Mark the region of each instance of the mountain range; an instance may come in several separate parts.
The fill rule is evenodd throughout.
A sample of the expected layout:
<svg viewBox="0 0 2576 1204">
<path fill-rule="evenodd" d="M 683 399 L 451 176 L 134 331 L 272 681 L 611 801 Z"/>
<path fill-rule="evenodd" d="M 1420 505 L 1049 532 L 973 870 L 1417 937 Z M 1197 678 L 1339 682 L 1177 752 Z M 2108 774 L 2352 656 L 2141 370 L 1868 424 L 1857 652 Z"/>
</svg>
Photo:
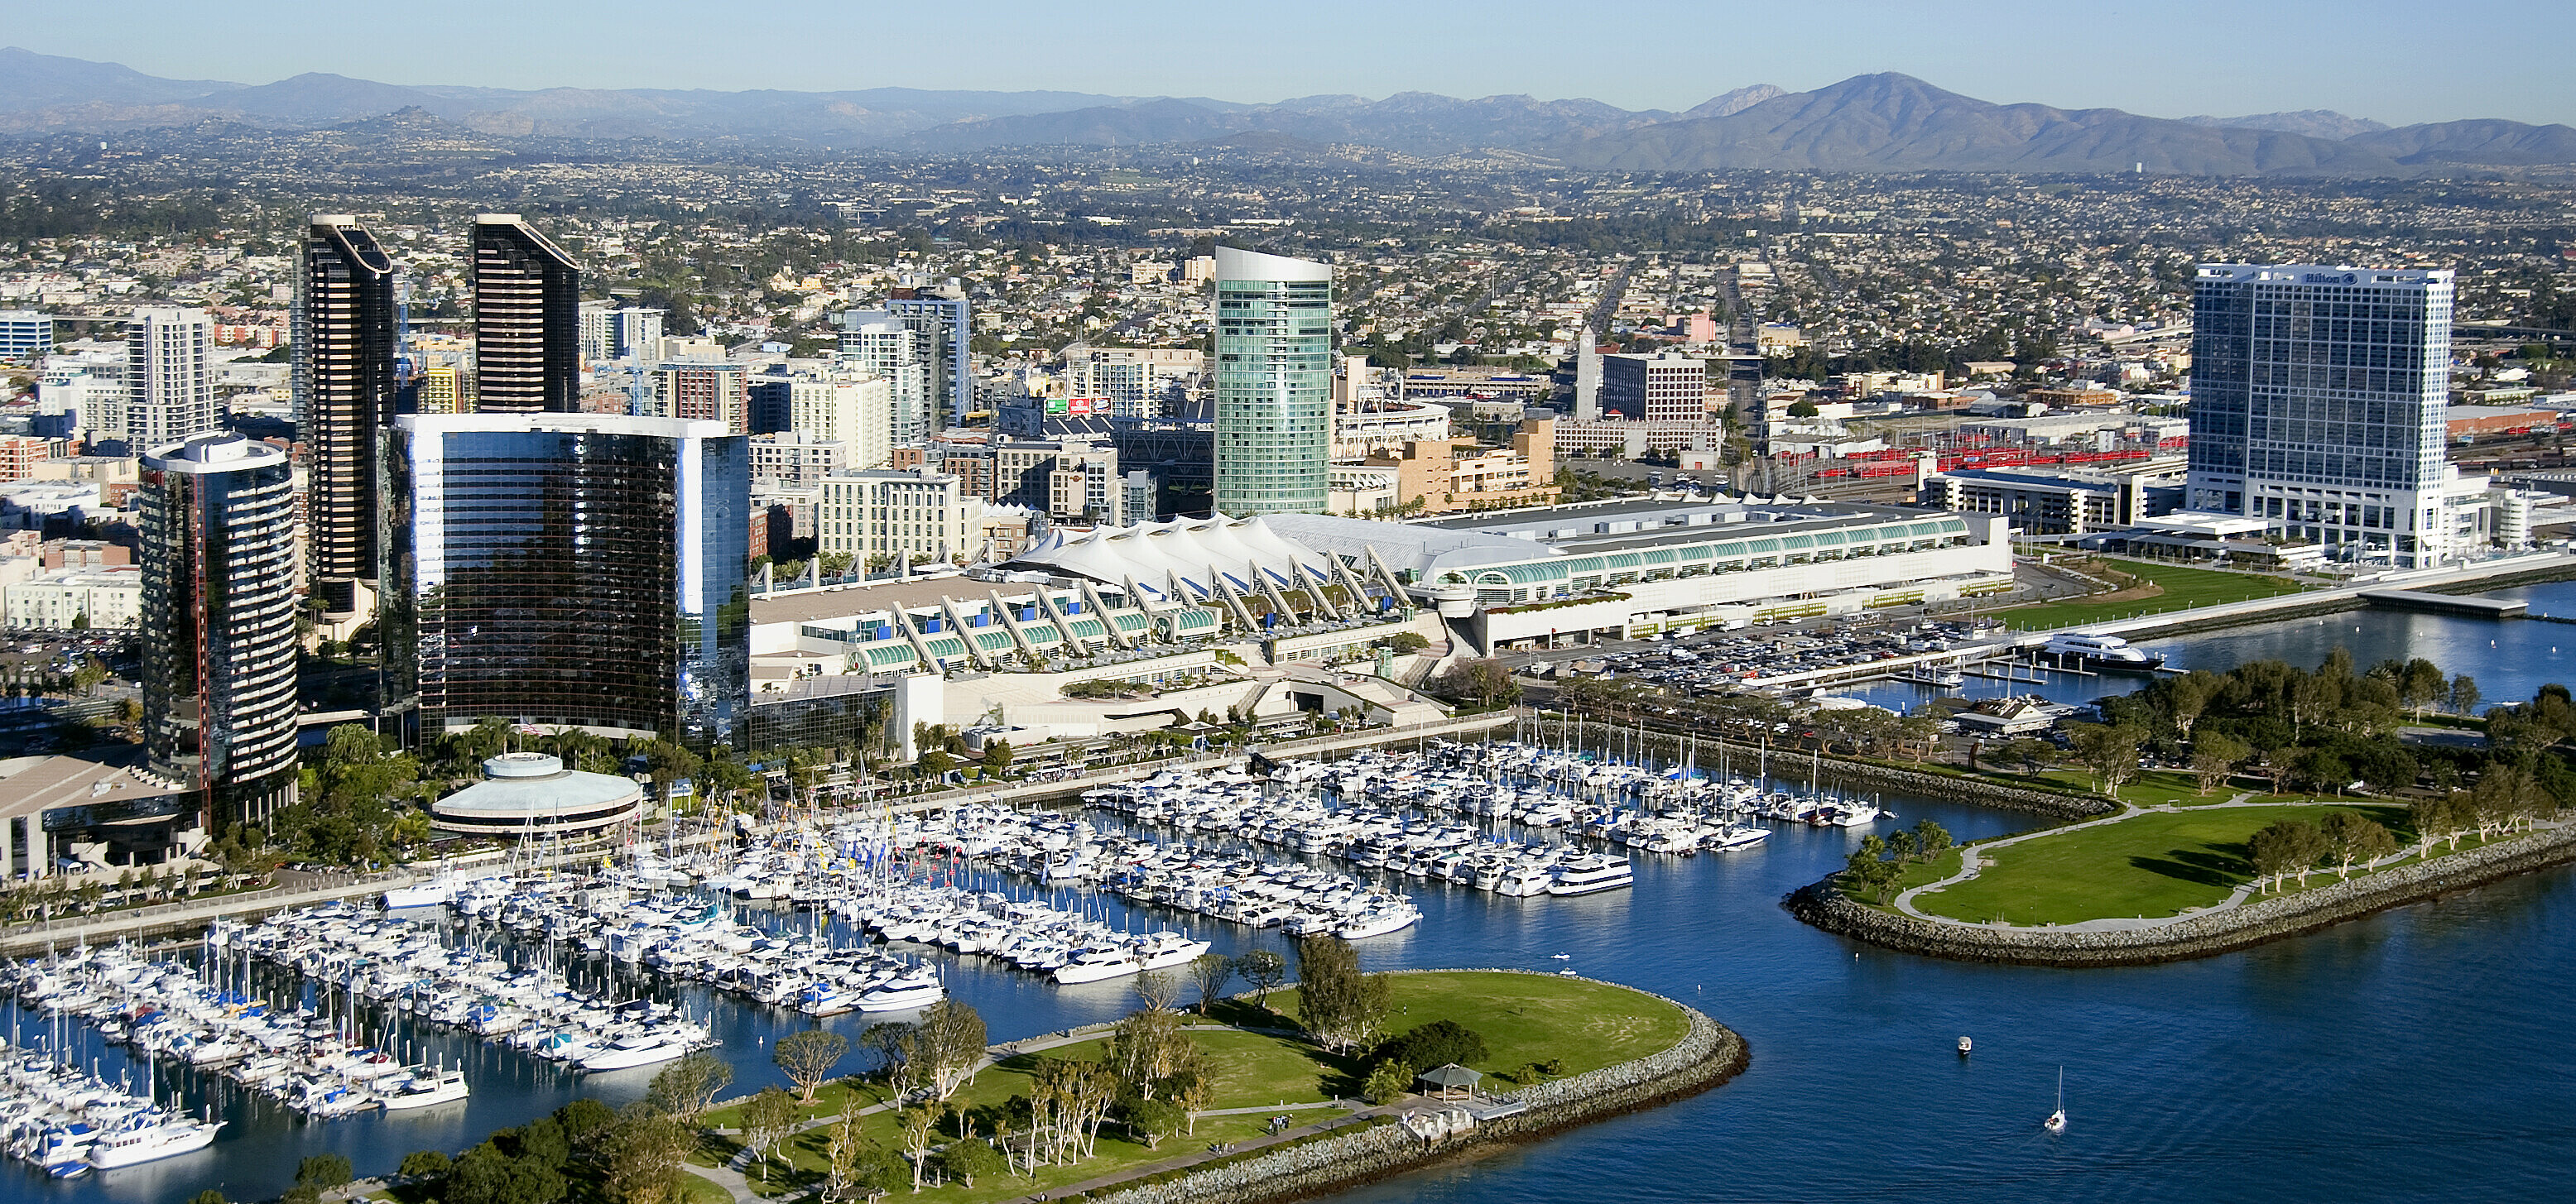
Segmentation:
<svg viewBox="0 0 2576 1204">
<path fill-rule="evenodd" d="M 1378 100 L 1334 94 L 1259 104 L 1192 98 L 880 88 L 833 92 L 551 88 L 537 91 L 391 84 L 317 72 L 262 85 L 162 79 L 117 66 L 11 48 L 0 50 L 0 136 L 131 131 L 219 121 L 275 130 L 315 129 L 398 113 L 423 114 L 490 138 L 731 139 L 923 154 L 968 153 L 1023 146 L 1261 145 L 1315 153 L 1350 144 L 1427 157 L 1498 150 L 1581 170 L 1694 171 L 1742 168 L 1839 171 L 2118 172 L 2206 175 L 2388 176 L 2576 164 L 2576 128 L 2481 118 L 2398 128 L 2321 109 L 2226 117 L 2155 118 L 2114 110 L 1989 103 L 1894 73 L 1863 75 L 1805 93 L 1764 84 L 1732 90 L 1684 111 L 1626 110 L 1589 99 L 1545 100 L 1519 95 L 1464 99 L 1409 91 Z"/>
</svg>

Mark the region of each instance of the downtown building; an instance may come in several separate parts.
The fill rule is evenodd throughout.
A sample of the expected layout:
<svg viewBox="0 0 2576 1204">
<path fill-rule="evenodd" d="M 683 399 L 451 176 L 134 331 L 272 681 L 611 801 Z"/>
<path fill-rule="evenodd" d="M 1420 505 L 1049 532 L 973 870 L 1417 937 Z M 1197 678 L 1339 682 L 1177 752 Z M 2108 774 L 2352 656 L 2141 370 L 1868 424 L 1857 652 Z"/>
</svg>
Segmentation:
<svg viewBox="0 0 2576 1204">
<path fill-rule="evenodd" d="M 2489 502 L 2485 478 L 2461 478 L 2444 453 L 2454 274 L 2447 270 L 2377 270 L 2342 266 L 2213 264 L 2200 266 L 2196 283 L 2187 504 L 2192 515 L 2237 519 L 2242 532 L 2322 546 L 2328 557 L 2420 568 L 2485 542 Z"/>
<path fill-rule="evenodd" d="M 296 514 L 292 475 L 284 451 L 230 434 L 205 434 L 143 455 L 137 497 L 142 557 L 141 646 L 144 737 L 152 771 L 197 792 L 209 820 L 258 822 L 295 799 L 297 756 Z"/>
<path fill-rule="evenodd" d="M 842 369 L 886 380 L 889 391 L 889 423 L 886 437 L 889 446 L 923 447 L 936 432 L 931 399 L 931 375 L 920 336 L 903 319 L 884 311 L 851 311 L 840 315 L 836 364 Z"/>
<path fill-rule="evenodd" d="M 927 415 L 925 438 L 935 435 L 963 413 L 976 409 L 970 356 L 971 306 L 959 281 L 952 278 L 944 286 L 905 286 L 892 289 L 884 310 L 914 334 L 914 351 L 923 368 Z"/>
<path fill-rule="evenodd" d="M 486 413 L 577 412 L 581 358 L 579 266 L 571 257 L 515 214 L 483 214 L 476 219 L 472 236 L 475 347 L 475 411 Z"/>
<path fill-rule="evenodd" d="M 151 448 L 183 442 L 218 426 L 212 381 L 213 324 L 203 309 L 176 307 L 145 307 L 135 310 L 127 325 L 125 420 L 121 436 L 138 448 Z"/>
<path fill-rule="evenodd" d="M 394 457 L 400 605 L 388 602 L 385 641 L 389 657 L 417 651 L 390 671 L 396 694 L 416 697 L 422 738 L 467 728 L 488 717 L 555 729 L 578 728 L 612 738 L 665 738 L 696 748 L 739 743 L 748 687 L 749 455 L 747 438 L 711 421 L 587 414 L 473 415 L 398 418 Z"/>
<path fill-rule="evenodd" d="M 370 617 L 381 578 L 382 444 L 397 410 L 397 265 L 367 230 L 345 215 L 315 215 L 308 227 L 293 313 L 292 421 L 309 450 L 308 483 L 309 569 L 323 624 L 336 628 L 331 638 L 346 638 L 349 628 Z"/>
<path fill-rule="evenodd" d="M 1332 347 L 1332 269 L 1329 265 L 1220 246 L 1216 253 L 1214 509 L 1229 517 L 1279 513 L 1323 513 L 1328 506 L 1333 380 Z"/>
</svg>

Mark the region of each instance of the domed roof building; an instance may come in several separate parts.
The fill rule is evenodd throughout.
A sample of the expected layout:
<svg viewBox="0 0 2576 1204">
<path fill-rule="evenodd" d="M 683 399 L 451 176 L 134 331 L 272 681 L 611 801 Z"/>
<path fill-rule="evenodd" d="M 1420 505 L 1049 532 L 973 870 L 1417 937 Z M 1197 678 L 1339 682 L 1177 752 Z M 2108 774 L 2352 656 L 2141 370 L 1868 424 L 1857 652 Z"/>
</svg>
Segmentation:
<svg viewBox="0 0 2576 1204">
<path fill-rule="evenodd" d="M 508 752 L 484 760 L 485 780 L 450 794 L 431 805 L 433 828 L 461 835 L 534 837 L 591 834 L 639 816 L 644 795 L 640 783 L 625 777 L 566 769 L 558 756 L 529 752 Z"/>
</svg>

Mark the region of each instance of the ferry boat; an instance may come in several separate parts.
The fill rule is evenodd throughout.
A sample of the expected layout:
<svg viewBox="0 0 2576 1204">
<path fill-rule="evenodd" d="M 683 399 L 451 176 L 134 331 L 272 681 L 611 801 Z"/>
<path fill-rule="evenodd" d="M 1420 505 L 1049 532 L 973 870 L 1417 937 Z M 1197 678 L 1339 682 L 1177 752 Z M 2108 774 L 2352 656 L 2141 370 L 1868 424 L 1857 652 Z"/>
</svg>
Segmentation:
<svg viewBox="0 0 2576 1204">
<path fill-rule="evenodd" d="M 1587 856 L 1568 863 L 1560 869 L 1548 893 L 1554 896 L 1577 896 L 1633 886 L 1634 878 L 1630 864 L 1626 859 L 1596 856 Z"/>
<path fill-rule="evenodd" d="M 2119 637 L 2067 633 L 2053 637 L 2042 647 L 2042 652 L 2063 662 L 2078 662 L 2084 667 L 2107 671 L 2151 672 L 2163 667 L 2164 657 L 2134 648 Z"/>
</svg>

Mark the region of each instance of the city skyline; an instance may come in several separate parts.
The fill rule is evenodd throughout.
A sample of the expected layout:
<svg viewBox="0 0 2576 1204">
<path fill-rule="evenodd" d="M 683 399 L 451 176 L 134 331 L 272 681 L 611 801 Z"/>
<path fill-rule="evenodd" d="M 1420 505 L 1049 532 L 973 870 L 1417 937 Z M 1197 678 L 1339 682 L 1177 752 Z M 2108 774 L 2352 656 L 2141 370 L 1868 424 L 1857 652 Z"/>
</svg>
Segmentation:
<svg viewBox="0 0 2576 1204">
<path fill-rule="evenodd" d="M 221 10 L 148 3 L 139 19 L 104 28 L 67 10 L 17 14 L 12 40 L 45 53 L 113 61 L 155 75 L 260 84 L 313 71 L 423 87 L 541 88 L 1068 90 L 1128 97 L 1203 96 L 1246 104 L 1341 93 L 1377 98 L 1414 90 L 1466 97 L 1523 94 L 1677 112 L 1735 88 L 1767 83 L 1798 92 L 1871 71 L 1901 71 L 1956 90 L 2070 108 L 2117 108 L 2152 116 L 2239 115 L 2323 107 L 2395 125 L 2486 116 L 2547 123 L 2576 115 L 2576 86 L 2562 74 L 2508 72 L 2473 56 L 2432 59 L 2385 33 L 2407 17 L 2395 4 L 2330 5 L 2303 0 L 2253 9 L 2193 1 L 2138 15 L 2114 8 L 2077 16 L 2017 0 L 1987 0 L 1930 11 L 1864 0 L 1800 7 L 1660 4 L 1622 10 L 1623 20 L 1564 50 L 1569 16 L 1545 5 L 1375 7 L 1330 2 L 1291 21 L 1247 16 L 1220 28 L 1191 7 L 1160 2 L 1131 6 L 1112 18 L 1006 1 L 976 26 L 990 53 L 927 65 L 851 65 L 850 40 L 897 45 L 916 33 L 929 45 L 946 31 L 947 13 L 896 11 L 842 19 L 809 10 L 777 13 L 803 30 L 735 63 L 707 57 L 692 10 L 654 0 L 638 5 L 615 54 L 563 57 L 555 48 L 591 37 L 586 14 L 467 2 L 453 15 L 460 27 L 503 20 L 529 34 L 465 61 L 407 27 L 401 13 L 351 14 L 352 35 L 382 50 L 357 63 L 345 57 L 346 38 L 276 38 L 274 30 L 299 28 L 286 9 L 263 2 Z M 2548 22 L 2551 6 L 2510 1 L 2487 10 L 2500 26 Z M 2233 33 L 2155 52 L 2153 31 L 2216 27 Z M 2105 70 L 2104 59 L 2150 35 L 2139 70 Z M 1246 36 L 1272 51 L 1255 63 L 1227 51 Z"/>
</svg>

